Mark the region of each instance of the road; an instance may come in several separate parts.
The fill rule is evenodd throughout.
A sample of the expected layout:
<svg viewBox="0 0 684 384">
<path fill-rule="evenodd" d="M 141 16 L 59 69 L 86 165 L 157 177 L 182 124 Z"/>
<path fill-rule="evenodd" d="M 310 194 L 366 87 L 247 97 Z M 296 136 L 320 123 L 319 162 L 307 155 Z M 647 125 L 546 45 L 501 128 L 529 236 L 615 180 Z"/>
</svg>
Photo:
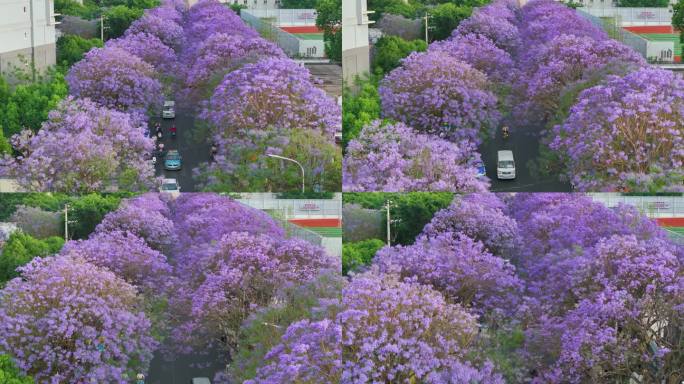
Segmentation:
<svg viewBox="0 0 684 384">
<path fill-rule="evenodd" d="M 146 384 L 190 384 L 193 377 L 207 377 L 213 381 L 214 374 L 224 368 L 220 354 L 216 352 L 204 356 L 196 355 L 184 355 L 176 356 L 173 361 L 165 361 L 161 353 L 157 350 L 151 363 L 149 372 L 145 381 Z"/>
<path fill-rule="evenodd" d="M 178 171 L 163 170 L 163 158 L 157 158 L 156 175 L 168 178 L 174 178 L 178 180 L 182 192 L 193 192 L 197 190 L 196 183 L 192 176 L 192 170 L 200 164 L 209 161 L 210 144 L 207 139 L 209 136 L 208 130 L 201 125 L 195 123 L 194 111 L 184 109 L 176 110 L 176 119 L 168 119 L 154 118 L 150 119 L 151 135 L 154 135 L 154 126 L 157 121 L 162 125 L 163 136 L 162 140 L 165 150 L 178 149 L 182 157 L 182 169 Z M 177 137 L 172 139 L 169 128 L 174 125 L 177 127 Z"/>
<path fill-rule="evenodd" d="M 569 183 L 559 181 L 557 176 L 545 176 L 536 171 L 539 152 L 539 144 L 541 133 L 544 129 L 543 124 L 529 127 L 519 127 L 510 121 L 504 121 L 501 125 L 508 124 L 510 131 L 509 139 L 503 139 L 500 128 L 496 133 L 496 137 L 480 145 L 479 150 L 486 167 L 487 175 L 491 182 L 490 191 L 495 192 L 569 192 L 571 188 Z M 516 180 L 497 180 L 496 174 L 497 150 L 509 149 L 513 151 L 516 167 Z"/>
</svg>

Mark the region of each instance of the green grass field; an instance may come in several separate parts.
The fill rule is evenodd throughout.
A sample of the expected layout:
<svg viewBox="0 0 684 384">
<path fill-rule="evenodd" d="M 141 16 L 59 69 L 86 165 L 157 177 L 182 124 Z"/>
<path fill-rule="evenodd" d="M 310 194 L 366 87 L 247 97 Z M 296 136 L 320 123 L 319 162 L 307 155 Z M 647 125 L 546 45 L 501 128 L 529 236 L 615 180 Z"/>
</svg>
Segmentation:
<svg viewBox="0 0 684 384">
<path fill-rule="evenodd" d="M 303 40 L 322 40 L 323 38 L 323 33 L 298 33 L 293 35 Z"/>
<path fill-rule="evenodd" d="M 659 34 L 639 34 L 648 40 L 655 41 L 674 41 L 674 56 L 681 56 L 682 52 L 682 45 L 680 39 L 680 34 Z"/>
<path fill-rule="evenodd" d="M 676 241 L 678 241 L 684 243 L 684 227 L 664 227 L 665 230 L 669 233 L 670 237 Z"/>
<path fill-rule="evenodd" d="M 342 237 L 342 228 L 336 227 L 304 227 L 307 229 L 320 235 L 324 237 Z"/>
</svg>

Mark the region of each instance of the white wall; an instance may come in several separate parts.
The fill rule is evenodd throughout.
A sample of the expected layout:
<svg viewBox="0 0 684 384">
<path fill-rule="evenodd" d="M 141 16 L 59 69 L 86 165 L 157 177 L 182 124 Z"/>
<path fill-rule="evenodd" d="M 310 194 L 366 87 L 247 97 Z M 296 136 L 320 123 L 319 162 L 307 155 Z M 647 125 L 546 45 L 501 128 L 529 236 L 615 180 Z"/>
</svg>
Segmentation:
<svg viewBox="0 0 684 384">
<path fill-rule="evenodd" d="M 368 9 L 366 0 L 344 0 L 342 6 L 342 48 L 343 74 L 344 80 L 350 84 L 355 76 L 370 71 L 369 26 L 370 22 L 367 16 Z"/>
<path fill-rule="evenodd" d="M 34 25 L 33 37 L 35 46 L 40 46 L 56 43 L 54 19 L 54 5 L 52 0 L 0 0 L 0 53 L 10 52 L 31 47 L 31 3 L 33 3 Z"/>
</svg>

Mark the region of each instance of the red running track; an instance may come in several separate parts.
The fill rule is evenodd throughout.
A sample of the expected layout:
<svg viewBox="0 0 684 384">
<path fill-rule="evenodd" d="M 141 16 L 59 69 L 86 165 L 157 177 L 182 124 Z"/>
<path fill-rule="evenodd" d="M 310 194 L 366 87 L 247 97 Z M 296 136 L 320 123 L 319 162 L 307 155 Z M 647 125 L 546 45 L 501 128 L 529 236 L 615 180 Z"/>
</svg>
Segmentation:
<svg viewBox="0 0 684 384">
<path fill-rule="evenodd" d="M 684 218 L 678 217 L 680 218 L 656 218 L 657 223 L 661 226 L 670 227 L 684 227 Z"/>
<path fill-rule="evenodd" d="M 307 227 L 341 227 L 341 219 L 337 219 L 294 219 L 288 220 L 292 223 L 300 226 Z"/>
<path fill-rule="evenodd" d="M 322 29 L 321 31 L 317 26 L 290 26 L 288 27 L 280 27 L 282 30 L 293 34 L 304 33 L 323 33 Z"/>
<path fill-rule="evenodd" d="M 623 28 L 631 32 L 639 34 L 671 34 L 676 33 L 674 29 L 671 25 L 662 25 L 660 26 L 627 26 Z"/>
</svg>

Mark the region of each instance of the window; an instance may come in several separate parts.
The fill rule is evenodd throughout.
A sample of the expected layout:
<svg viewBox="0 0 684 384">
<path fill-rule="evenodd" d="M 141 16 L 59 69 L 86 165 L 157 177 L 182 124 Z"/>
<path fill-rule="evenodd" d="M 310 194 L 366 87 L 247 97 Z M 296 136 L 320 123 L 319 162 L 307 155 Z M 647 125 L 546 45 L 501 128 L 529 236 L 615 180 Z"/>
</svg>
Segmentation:
<svg viewBox="0 0 684 384">
<path fill-rule="evenodd" d="M 27 11 L 27 7 L 25 5 L 23 8 L 24 13 L 28 12 Z"/>
</svg>

